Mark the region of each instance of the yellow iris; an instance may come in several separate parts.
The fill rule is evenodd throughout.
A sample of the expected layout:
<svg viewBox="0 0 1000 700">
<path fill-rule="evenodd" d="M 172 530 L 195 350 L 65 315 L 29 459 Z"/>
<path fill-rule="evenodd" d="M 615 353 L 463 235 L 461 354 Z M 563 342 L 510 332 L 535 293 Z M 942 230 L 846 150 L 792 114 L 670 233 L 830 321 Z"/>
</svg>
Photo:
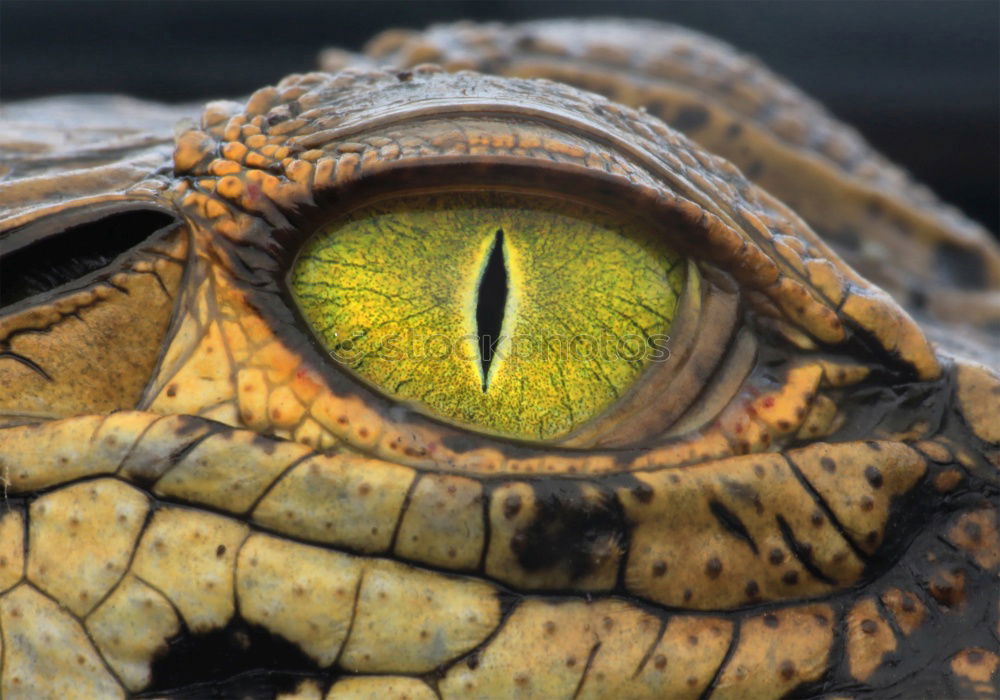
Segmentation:
<svg viewBox="0 0 1000 700">
<path fill-rule="evenodd" d="M 573 203 L 544 197 L 491 192 L 456 193 L 392 199 L 358 210 L 311 238 L 297 260 L 290 276 L 291 289 L 306 320 L 335 359 L 382 392 L 423 411 L 458 424 L 514 438 L 543 440 L 564 436 L 613 405 L 652 362 L 665 357 L 667 335 L 684 282 L 685 264 L 655 234 L 619 223 L 607 215 Z"/>
</svg>

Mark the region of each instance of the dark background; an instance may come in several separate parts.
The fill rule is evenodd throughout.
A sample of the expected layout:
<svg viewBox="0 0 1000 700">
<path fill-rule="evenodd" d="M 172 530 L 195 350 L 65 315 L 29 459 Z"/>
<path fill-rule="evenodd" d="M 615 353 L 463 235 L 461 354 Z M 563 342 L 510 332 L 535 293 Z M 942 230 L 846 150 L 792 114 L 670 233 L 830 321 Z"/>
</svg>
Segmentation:
<svg viewBox="0 0 1000 700">
<path fill-rule="evenodd" d="M 373 34 L 392 25 L 419 28 L 431 22 L 469 19 L 508 21 L 540 17 L 611 15 L 655 18 L 678 23 L 713 34 L 754 55 L 826 105 L 838 117 L 859 129 L 878 149 L 907 168 L 939 194 L 996 233 L 1000 227 L 1000 3 L 995 1 L 795 2 L 703 2 L 421 1 L 313 2 L 299 0 L 243 1 L 78 2 L 5 0 L 0 3 L 0 95 L 6 100 L 69 92 L 118 92 L 170 102 L 241 96 L 290 72 L 312 69 L 317 51 L 326 45 L 357 49 Z"/>
</svg>

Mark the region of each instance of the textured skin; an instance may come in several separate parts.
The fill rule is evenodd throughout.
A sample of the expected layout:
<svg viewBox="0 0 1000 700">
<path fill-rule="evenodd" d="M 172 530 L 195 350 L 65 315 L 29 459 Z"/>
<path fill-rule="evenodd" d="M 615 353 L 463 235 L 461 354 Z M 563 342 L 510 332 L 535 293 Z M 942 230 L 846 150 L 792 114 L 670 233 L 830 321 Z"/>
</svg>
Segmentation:
<svg viewBox="0 0 1000 700">
<path fill-rule="evenodd" d="M 291 76 L 245 101 L 212 103 L 164 149 L 164 133 L 116 135 L 125 143 L 87 143 L 6 129 L 1 240 L 50 235 L 59 218 L 126 204 L 171 212 L 178 222 L 92 278 L 19 301 L 0 312 L 0 460 L 8 501 L 0 521 L 0 683 L 4 696 L 115 696 L 146 691 L 326 697 L 994 697 L 998 691 L 998 503 L 1000 375 L 934 343 L 892 297 L 855 270 L 820 237 L 838 227 L 831 211 L 891 251 L 901 236 L 912 253 L 905 278 L 986 310 L 951 330 L 987 343 L 1000 254 L 983 232 L 912 185 L 811 103 L 726 47 L 673 27 L 549 24 L 508 29 L 460 27 L 384 37 L 349 71 Z M 698 267 L 703 284 L 685 291 L 693 311 L 675 328 L 671 375 L 642 377 L 632 402 L 563 444 L 512 443 L 441 423 L 400 406 L 332 364 L 290 306 L 283 279 L 305 239 L 338 212 L 382 194 L 460 185 L 542 192 L 637 216 Z M 667 102 L 653 110 L 696 138 L 712 124 L 755 152 L 757 184 L 651 115 L 563 84 L 421 67 L 379 71 L 371 63 L 417 64 L 431 57 L 448 67 L 543 75 L 592 87 L 597 75 L 618 101 L 644 102 L 653 68 L 638 70 L 633 46 L 644 46 L 642 60 L 668 76 L 655 89 L 696 100 L 705 114 Z M 966 290 L 929 262 L 944 244 L 970 250 L 984 271 L 981 289 Z M 942 328 L 943 310 L 913 308 Z"/>
</svg>

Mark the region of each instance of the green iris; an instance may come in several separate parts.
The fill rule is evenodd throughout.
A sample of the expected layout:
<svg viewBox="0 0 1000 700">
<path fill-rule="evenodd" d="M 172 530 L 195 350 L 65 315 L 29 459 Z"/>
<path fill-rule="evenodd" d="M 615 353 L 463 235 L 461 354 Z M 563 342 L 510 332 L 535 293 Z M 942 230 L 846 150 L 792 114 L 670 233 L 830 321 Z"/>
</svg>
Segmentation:
<svg viewBox="0 0 1000 700">
<path fill-rule="evenodd" d="M 564 436 L 604 411 L 625 394 L 650 363 L 665 356 L 665 343 L 685 277 L 684 260 L 668 249 L 658 236 L 575 203 L 542 197 L 493 192 L 457 193 L 391 199 L 359 210 L 315 235 L 303 249 L 291 273 L 291 289 L 305 318 L 333 357 L 379 390 L 418 409 L 465 426 L 515 438 L 544 440 Z"/>
</svg>

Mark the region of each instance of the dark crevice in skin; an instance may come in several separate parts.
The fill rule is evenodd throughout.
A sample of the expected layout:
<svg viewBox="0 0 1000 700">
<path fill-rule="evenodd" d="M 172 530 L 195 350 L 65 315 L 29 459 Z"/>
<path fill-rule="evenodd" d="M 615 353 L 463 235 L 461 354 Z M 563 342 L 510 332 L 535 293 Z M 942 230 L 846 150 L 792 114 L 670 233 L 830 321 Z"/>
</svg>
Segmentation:
<svg viewBox="0 0 1000 700">
<path fill-rule="evenodd" d="M 149 498 L 146 493 L 147 498 L 148 508 L 142 524 L 139 528 L 126 564 L 122 570 L 122 574 L 114 584 L 108 588 L 106 592 L 91 606 L 91 611 L 88 615 L 99 609 L 104 603 L 119 587 L 132 570 L 132 566 L 139 549 L 138 545 L 143 533 L 146 531 L 159 507 L 156 501 Z M 95 649 L 100 649 L 95 643 Z"/>
<path fill-rule="evenodd" d="M 503 229 L 497 229 L 476 293 L 476 320 L 479 351 L 482 370 L 482 391 L 487 392 L 489 371 L 504 323 L 504 314 L 508 293 L 508 283 Z"/>
<path fill-rule="evenodd" d="M 726 531 L 747 543 L 755 555 L 759 552 L 757 545 L 744 524 L 740 518 L 721 503 L 714 500 L 709 503 L 710 511 Z"/>
<path fill-rule="evenodd" d="M 700 695 L 698 700 L 707 700 L 712 696 L 725 668 L 734 654 L 739 643 L 742 630 L 741 627 L 741 620 L 737 619 L 733 621 L 732 632 L 729 645 L 719 665 L 715 671 L 710 681 Z"/>
<path fill-rule="evenodd" d="M 848 534 L 847 530 L 835 515 L 831 507 L 805 476 L 791 458 L 787 454 L 779 453 L 786 461 L 791 471 L 796 477 L 806 491 L 810 494 L 817 505 L 841 537 L 848 545 L 856 556 L 863 562 L 867 562 L 869 558 L 868 554 L 863 551 Z"/>
<path fill-rule="evenodd" d="M 113 678 L 117 678 L 109 663 L 91 635 L 90 631 L 84 627 L 83 632 L 84 636 L 90 644 L 91 648 L 99 663 L 103 668 L 108 677 Z M 66 610 L 62 603 L 40 586 L 33 585 L 32 590 L 37 594 L 45 598 L 53 604 L 57 610 L 62 611 Z M 24 564 L 28 563 L 27 557 Z"/>
<path fill-rule="evenodd" d="M 478 668 L 483 651 L 488 648 L 505 628 L 508 621 L 518 607 L 524 600 L 523 596 L 500 589 L 497 594 L 500 610 L 499 621 L 496 627 L 477 645 L 467 652 L 458 657 L 443 664 L 435 671 L 433 679 L 426 679 L 437 692 L 438 681 L 442 678 L 453 668 L 459 664 L 466 664 L 471 671 Z"/>
<path fill-rule="evenodd" d="M 302 463 L 323 454 L 314 450 L 293 460 L 276 475 L 260 494 L 256 497 L 248 508 L 243 512 L 243 517 L 248 520 L 258 506 L 277 486 L 284 478 L 288 474 Z"/>
<path fill-rule="evenodd" d="M 352 604 L 351 615 L 342 641 L 336 657 L 331 666 L 335 668 L 339 665 L 342 656 L 352 633 L 357 616 L 358 608 L 360 599 L 360 595 L 366 574 L 366 570 L 362 569 L 359 575 L 358 580 L 355 586 Z"/>
<path fill-rule="evenodd" d="M 925 435 L 939 434 L 948 406 L 948 371 L 944 378 L 931 382 L 914 382 L 893 384 L 869 380 L 837 397 L 837 402 L 845 419 L 844 424 L 827 439 L 833 442 L 841 442 L 859 439 L 876 439 L 881 435 L 891 436 L 906 432 L 918 421 L 926 424 Z M 806 440 L 801 444 L 810 444 Z"/>
<path fill-rule="evenodd" d="M 177 220 L 171 215 L 158 209 L 145 209 L 114 213 L 94 221 L 76 224 L 58 233 L 52 233 L 17 248 L 11 248 L 17 243 L 18 231 L 3 239 L 5 250 L 0 258 L 0 304 L 7 306 L 76 281 L 105 268 L 118 257 L 144 242 L 154 234 L 173 224 Z"/>
<path fill-rule="evenodd" d="M 490 503 L 492 502 L 494 486 L 488 483 L 482 483 L 482 489 L 480 497 L 481 513 L 483 521 L 483 543 L 477 567 L 477 571 L 485 571 L 486 564 L 492 539 L 492 524 L 490 514 Z"/>
<path fill-rule="evenodd" d="M 846 666 L 846 633 L 847 625 L 845 613 L 847 604 L 833 604 L 833 619 L 829 621 L 833 630 L 833 638 L 825 670 L 816 680 L 801 683 L 784 696 L 783 700 L 814 700 L 820 697 L 825 697 L 834 690 L 857 691 L 859 684 L 853 679 L 844 684 L 842 677 L 847 673 Z"/>
<path fill-rule="evenodd" d="M 880 595 L 876 595 L 874 599 L 877 611 L 889 626 L 897 642 L 897 649 L 892 653 L 898 654 L 900 645 L 905 636 L 895 616 L 890 610 Z"/>
<path fill-rule="evenodd" d="M 185 456 L 191 452 L 203 442 L 214 435 L 224 432 L 226 428 L 220 424 L 211 427 L 205 434 L 204 434 L 181 446 L 172 452 L 167 458 L 171 466 L 163 471 L 154 478 L 150 479 L 141 473 L 133 473 L 130 478 L 126 483 L 150 489 L 151 490 L 155 483 L 173 467 L 177 465 Z"/>
<path fill-rule="evenodd" d="M 393 530 L 388 547 L 388 551 L 393 552 L 396 550 L 398 537 L 403 521 L 412 502 L 412 499 L 419 482 L 424 478 L 424 475 L 418 473 L 412 479 L 406 492 L 393 528 Z"/>
<path fill-rule="evenodd" d="M 575 690 L 572 696 L 573 700 L 579 697 L 587 678 L 589 672 L 593 664 L 594 659 L 599 650 L 602 645 L 602 641 L 597 641 L 590 650 L 579 681 Z"/>
<path fill-rule="evenodd" d="M 667 625 L 667 620 L 664 616 L 660 621 L 659 629 L 652 642 L 645 653 L 632 676 L 634 678 L 638 677 L 642 672 L 646 665 L 652 657 L 653 653 L 661 641 L 665 632 Z"/>
<path fill-rule="evenodd" d="M 198 260 L 196 253 L 196 247 L 190 239 L 190 233 L 184 232 L 188 238 L 187 257 L 183 264 L 183 270 L 169 324 L 164 334 L 154 366 L 140 399 L 135 406 L 139 410 L 143 410 L 150 404 L 169 382 L 169 378 L 163 376 L 165 359 L 170 351 L 177 333 L 186 322 L 193 321 L 198 325 L 198 337 L 203 336 L 205 328 L 195 316 L 178 312 L 184 308 L 195 308 L 198 291 L 204 278 L 204 271 L 201 280 L 196 280 Z M 174 367 L 182 367 L 195 351 L 198 344 L 191 344 L 175 362 Z M 215 295 L 210 293 L 209 298 L 215 299 Z"/>
<path fill-rule="evenodd" d="M 22 364 L 38 374 L 48 381 L 53 381 L 51 376 L 39 365 L 33 361 L 19 354 L 9 351 L 0 351 L 0 359 L 7 358 Z"/>
<path fill-rule="evenodd" d="M 818 580 L 829 585 L 836 585 L 836 581 L 827 576 L 818 568 L 813 560 L 810 547 L 797 540 L 794 535 L 790 526 L 783 516 L 779 514 L 776 519 L 785 544 L 803 567 L 809 574 Z"/>
</svg>

